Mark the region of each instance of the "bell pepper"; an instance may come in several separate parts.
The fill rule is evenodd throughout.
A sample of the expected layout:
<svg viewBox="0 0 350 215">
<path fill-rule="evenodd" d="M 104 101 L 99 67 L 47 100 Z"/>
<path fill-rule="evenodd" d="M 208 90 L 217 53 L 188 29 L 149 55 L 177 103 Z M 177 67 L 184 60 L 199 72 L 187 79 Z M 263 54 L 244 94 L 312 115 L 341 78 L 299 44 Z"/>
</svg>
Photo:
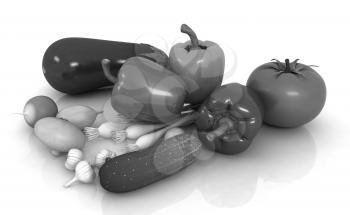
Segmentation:
<svg viewBox="0 0 350 215">
<path fill-rule="evenodd" d="M 198 134 L 204 146 L 213 151 L 225 154 L 234 154 L 239 153 L 247 149 L 256 135 L 262 124 L 262 106 L 260 101 L 254 92 L 245 86 L 237 83 L 231 83 L 220 87 L 215 90 L 201 106 L 198 111 L 199 115 L 196 121 L 196 125 L 198 129 Z"/>
<path fill-rule="evenodd" d="M 181 32 L 188 34 L 191 40 L 184 43 L 175 44 L 171 49 L 169 56 L 169 62 L 171 70 L 183 78 L 186 84 L 186 90 L 188 94 L 186 98 L 186 102 L 194 104 L 200 104 L 206 99 L 215 88 L 221 85 L 223 78 L 225 63 L 224 51 L 216 43 L 209 41 L 199 41 L 194 31 L 190 27 L 185 24 L 181 25 Z"/>
<path fill-rule="evenodd" d="M 117 78 L 112 73 L 110 67 L 111 62 L 107 59 L 102 60 L 102 67 L 106 76 L 110 81 L 115 83 L 111 98 L 111 104 L 114 109 L 128 118 L 139 121 L 143 121 L 155 123 L 163 122 L 164 123 L 174 120 L 180 116 L 184 103 L 186 93 L 183 80 L 177 75 L 167 69 L 156 61 L 145 57 L 132 57 L 127 60 L 120 69 Z"/>
</svg>

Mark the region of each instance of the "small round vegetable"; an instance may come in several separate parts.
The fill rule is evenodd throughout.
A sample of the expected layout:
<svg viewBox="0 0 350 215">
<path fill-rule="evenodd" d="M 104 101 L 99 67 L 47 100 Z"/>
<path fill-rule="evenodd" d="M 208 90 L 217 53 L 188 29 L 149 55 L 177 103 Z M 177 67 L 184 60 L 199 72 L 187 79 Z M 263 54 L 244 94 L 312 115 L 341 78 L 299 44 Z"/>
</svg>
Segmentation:
<svg viewBox="0 0 350 215">
<path fill-rule="evenodd" d="M 48 117 L 40 120 L 35 124 L 34 128 L 34 132 L 37 137 L 48 147 L 53 151 L 64 152 L 68 152 L 70 149 L 75 148 L 80 149 L 84 146 L 85 142 L 85 137 L 82 131 L 77 127 L 71 123 L 69 121 L 53 117 Z"/>
<path fill-rule="evenodd" d="M 34 127 L 35 123 L 39 120 L 46 117 L 55 117 L 58 111 L 57 104 L 50 98 L 46 96 L 36 96 L 27 101 L 24 107 L 23 114 L 24 118 L 26 122 L 29 126 Z"/>
<path fill-rule="evenodd" d="M 67 161 L 66 159 L 65 165 L 66 169 L 70 170 L 74 170 L 77 164 L 82 160 L 83 156 L 83 152 L 81 150 L 77 149 L 70 149 L 67 156 Z"/>
<path fill-rule="evenodd" d="M 114 152 L 110 150 L 106 149 L 102 149 L 99 153 L 98 152 L 95 158 L 95 160 L 94 167 L 95 165 L 98 169 L 99 168 L 105 163 L 107 158 L 112 158 L 118 155 Z"/>
<path fill-rule="evenodd" d="M 326 86 L 324 81 L 320 75 L 313 69 L 310 66 L 298 63 L 298 59 L 290 63 L 287 58 L 284 63 L 277 60 L 274 62 L 267 63 L 260 66 L 251 74 L 247 82 L 247 86 L 255 91 L 262 100 L 264 107 L 264 122 L 270 125 L 280 127 L 295 127 L 300 126 L 312 120 L 321 112 L 326 100 Z"/>
<path fill-rule="evenodd" d="M 87 183 L 92 183 L 94 180 L 96 175 L 94 171 L 90 165 L 87 161 L 80 161 L 77 165 L 75 169 L 75 176 L 63 186 L 66 188 L 68 188 L 69 187 L 76 182 Z"/>
<path fill-rule="evenodd" d="M 65 108 L 60 111 L 59 112 L 56 117 L 59 118 L 65 119 L 69 121 L 81 129 L 92 125 L 96 119 L 97 115 L 101 112 L 97 112 L 93 109 L 87 106 L 77 105 L 78 106 L 73 106 Z"/>
</svg>

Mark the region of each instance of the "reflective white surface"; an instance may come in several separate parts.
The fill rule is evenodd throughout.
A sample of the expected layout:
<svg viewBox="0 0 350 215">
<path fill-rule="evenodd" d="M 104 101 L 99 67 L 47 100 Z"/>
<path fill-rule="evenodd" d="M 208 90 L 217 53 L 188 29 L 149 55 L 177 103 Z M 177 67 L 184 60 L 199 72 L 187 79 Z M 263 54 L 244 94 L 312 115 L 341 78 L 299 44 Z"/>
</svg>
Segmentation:
<svg viewBox="0 0 350 215">
<path fill-rule="evenodd" d="M 200 10 L 187 14 L 184 7 L 195 8 L 200 4 L 178 1 L 161 8 L 164 3 L 134 2 L 122 2 L 105 4 L 89 5 L 84 1 L 62 1 L 58 4 L 39 2 L 36 7 L 32 1 L 1 3 L 0 53 L 2 82 L 0 86 L 1 103 L 0 192 L 0 214 L 101 214 L 105 215 L 120 214 L 222 214 L 350 214 L 349 198 L 350 190 L 350 133 L 349 118 L 350 102 L 349 97 L 350 87 L 349 82 L 350 18 L 346 1 L 333 1 L 329 3 L 314 1 L 301 1 L 285 3 L 271 0 L 263 3 L 247 1 L 225 5 L 201 2 Z M 296 129 L 280 129 L 264 126 L 248 150 L 238 156 L 224 156 L 205 151 L 201 155 L 201 160 L 180 173 L 138 191 L 118 195 L 105 192 L 98 184 L 77 185 L 65 190 L 62 185 L 74 175 L 64 168 L 64 157 L 53 157 L 32 133 L 32 129 L 26 125 L 22 117 L 13 113 L 21 112 L 26 101 L 33 96 L 41 94 L 50 96 L 59 104 L 59 108 L 77 104 L 85 104 L 100 110 L 110 94 L 108 90 L 77 96 L 66 96 L 52 89 L 44 79 L 41 68 L 41 60 L 46 47 L 59 38 L 71 36 L 81 36 L 133 42 L 148 42 L 168 52 L 173 43 L 188 39 L 178 31 L 182 22 L 186 22 L 197 31 L 198 37 L 214 41 L 222 45 L 228 57 L 225 83 L 236 81 L 244 84 L 255 67 L 274 58 L 300 58 L 302 63 L 320 65 L 317 69 L 326 82 L 328 92 L 326 106 L 320 115 L 311 123 Z"/>
</svg>

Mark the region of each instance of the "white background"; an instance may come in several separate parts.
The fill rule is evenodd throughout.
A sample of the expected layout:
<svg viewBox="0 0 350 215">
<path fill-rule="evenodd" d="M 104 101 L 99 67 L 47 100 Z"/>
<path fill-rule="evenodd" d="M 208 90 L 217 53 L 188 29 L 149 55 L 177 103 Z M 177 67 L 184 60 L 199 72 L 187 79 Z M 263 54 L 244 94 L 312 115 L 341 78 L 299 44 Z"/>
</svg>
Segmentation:
<svg viewBox="0 0 350 215">
<path fill-rule="evenodd" d="M 1 77 L 0 92 L 1 96 L 0 195 L 0 214 L 105 214 L 274 214 L 350 214 L 349 196 L 350 192 L 350 148 L 349 103 L 350 79 L 349 55 L 350 45 L 350 7 L 347 1 L 334 0 L 330 1 L 254 1 L 250 0 L 221 2 L 189 1 L 91 1 L 22 1 L 12 0 L 0 2 L 0 47 Z M 287 57 L 291 59 L 300 58 L 302 63 L 319 65 L 318 72 L 324 77 L 328 92 L 326 105 L 321 114 L 312 122 L 300 128 L 283 130 L 264 127 L 248 151 L 238 156 L 225 157 L 217 155 L 211 160 L 197 163 L 178 175 L 144 189 L 123 196 L 105 192 L 97 183 L 93 185 L 78 185 L 66 190 L 61 185 L 73 175 L 63 168 L 64 159 L 51 156 L 43 146 L 33 139 L 31 128 L 25 124 L 22 117 L 11 113 L 21 112 L 24 104 L 31 97 L 40 94 L 51 96 L 61 105 L 93 104 L 97 109 L 109 95 L 87 95 L 79 97 L 68 97 L 52 89 L 45 80 L 41 68 L 41 62 L 44 51 L 55 40 L 65 37 L 77 36 L 122 41 L 150 43 L 168 52 L 173 43 L 189 39 L 178 31 L 181 23 L 187 23 L 196 31 L 199 38 L 218 42 L 226 52 L 227 69 L 224 81 L 245 83 L 251 71 L 259 65 L 274 58 L 283 59 Z"/>
</svg>

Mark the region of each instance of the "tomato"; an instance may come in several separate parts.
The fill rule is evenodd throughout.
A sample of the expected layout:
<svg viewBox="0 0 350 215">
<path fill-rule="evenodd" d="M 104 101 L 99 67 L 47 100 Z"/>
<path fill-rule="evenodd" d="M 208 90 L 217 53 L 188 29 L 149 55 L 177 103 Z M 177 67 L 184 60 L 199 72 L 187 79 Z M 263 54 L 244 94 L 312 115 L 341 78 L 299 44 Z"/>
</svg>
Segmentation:
<svg viewBox="0 0 350 215">
<path fill-rule="evenodd" d="M 264 122 L 270 125 L 280 127 L 295 127 L 300 126 L 314 119 L 321 111 L 324 106 L 326 99 L 326 86 L 324 81 L 320 75 L 310 66 L 298 63 L 298 59 L 290 63 L 287 58 L 284 63 L 277 60 L 262 65 L 255 69 L 247 81 L 247 86 L 255 91 L 262 100 L 264 107 Z"/>
</svg>

